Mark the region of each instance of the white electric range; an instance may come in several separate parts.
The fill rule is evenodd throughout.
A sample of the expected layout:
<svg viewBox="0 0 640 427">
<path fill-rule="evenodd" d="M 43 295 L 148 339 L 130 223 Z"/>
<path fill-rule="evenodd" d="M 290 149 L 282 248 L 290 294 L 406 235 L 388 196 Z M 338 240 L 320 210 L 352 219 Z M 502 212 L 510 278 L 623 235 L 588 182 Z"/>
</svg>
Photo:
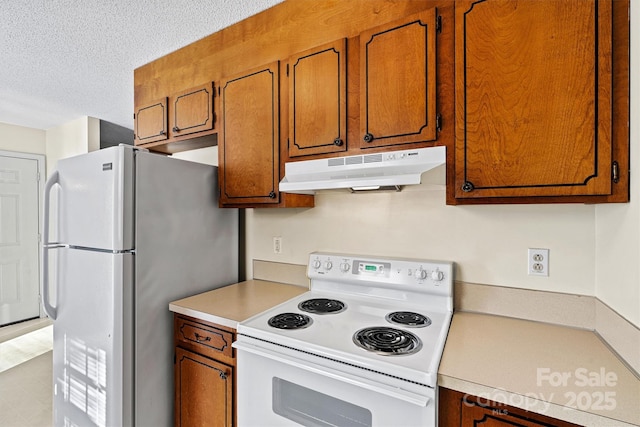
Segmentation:
<svg viewBox="0 0 640 427">
<path fill-rule="evenodd" d="M 238 327 L 238 338 L 234 346 L 237 350 L 238 425 L 243 426 L 436 426 L 437 372 L 453 312 L 453 262 L 321 253 L 311 253 L 309 260 L 310 291 L 240 323 Z"/>
</svg>

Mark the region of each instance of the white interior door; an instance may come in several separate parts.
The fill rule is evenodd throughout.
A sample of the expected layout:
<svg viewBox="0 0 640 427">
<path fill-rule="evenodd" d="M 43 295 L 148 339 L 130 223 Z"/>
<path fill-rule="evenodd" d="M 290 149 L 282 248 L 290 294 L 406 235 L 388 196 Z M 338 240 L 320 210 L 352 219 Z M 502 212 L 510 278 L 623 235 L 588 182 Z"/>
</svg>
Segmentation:
<svg viewBox="0 0 640 427">
<path fill-rule="evenodd" d="M 6 152 L 0 152 L 0 326 L 22 320 L 39 316 L 39 185 L 39 166 L 37 158 L 24 158 L 10 155 Z"/>
</svg>

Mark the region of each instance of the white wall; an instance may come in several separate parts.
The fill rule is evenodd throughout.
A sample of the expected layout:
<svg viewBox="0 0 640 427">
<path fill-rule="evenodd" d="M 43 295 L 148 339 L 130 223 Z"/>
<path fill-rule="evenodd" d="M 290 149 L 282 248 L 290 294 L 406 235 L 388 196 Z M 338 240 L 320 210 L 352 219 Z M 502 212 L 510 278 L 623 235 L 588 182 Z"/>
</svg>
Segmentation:
<svg viewBox="0 0 640 427">
<path fill-rule="evenodd" d="M 589 295 L 594 295 L 595 283 L 595 208 L 591 205 L 509 205 L 445 206 L 444 166 L 423 175 L 423 184 L 415 187 L 407 187 L 400 193 L 381 193 L 351 194 L 347 192 L 324 192 L 316 195 L 316 207 L 311 209 L 254 209 L 247 213 L 248 258 L 305 264 L 309 253 L 316 250 L 352 253 L 452 260 L 457 263 L 456 279 L 468 282 Z M 550 248 L 550 277 L 537 277 L 527 275 L 527 248 Z M 274 254 L 272 248 L 272 236 L 282 236 L 282 255 Z"/>
<path fill-rule="evenodd" d="M 0 150 L 20 152 L 35 154 L 46 154 L 45 142 L 46 134 L 44 130 L 35 129 L 3 123 L 0 123 Z"/>
<path fill-rule="evenodd" d="M 174 157 L 186 160 L 217 166 L 218 164 L 218 146 L 210 147 L 177 153 L 171 156 Z"/>
<path fill-rule="evenodd" d="M 631 8 L 631 25 L 631 65 L 630 74 L 636 78 L 631 80 L 630 132 L 631 148 L 631 202 L 627 205 L 597 205 L 596 210 L 596 286 L 595 295 L 612 308 L 622 314 L 633 323 L 640 327 L 640 195 L 638 191 L 640 184 L 637 165 L 640 160 L 640 86 L 640 22 L 640 1 L 631 1 Z"/>
<path fill-rule="evenodd" d="M 99 119 L 84 116 L 75 120 L 47 130 L 46 137 L 47 175 L 53 171 L 58 160 L 64 158 L 82 154 L 99 149 L 100 132 L 99 123 Z"/>
</svg>

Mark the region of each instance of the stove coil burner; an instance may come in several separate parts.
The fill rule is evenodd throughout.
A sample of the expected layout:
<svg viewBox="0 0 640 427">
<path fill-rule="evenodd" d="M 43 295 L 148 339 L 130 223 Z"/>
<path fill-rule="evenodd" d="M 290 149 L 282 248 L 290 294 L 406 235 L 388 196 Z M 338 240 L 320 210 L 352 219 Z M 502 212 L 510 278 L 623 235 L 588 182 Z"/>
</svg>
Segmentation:
<svg viewBox="0 0 640 427">
<path fill-rule="evenodd" d="M 389 327 L 369 327 L 360 330 L 354 334 L 353 339 L 354 343 L 363 349 L 383 355 L 409 355 L 418 352 L 422 346 L 420 339 L 410 332 Z"/>
<path fill-rule="evenodd" d="M 316 298 L 303 301 L 299 303 L 298 308 L 303 311 L 316 314 L 334 314 L 342 312 L 346 309 L 346 305 L 342 302 L 338 300 L 323 298 Z"/>
<path fill-rule="evenodd" d="M 388 313 L 385 318 L 388 322 L 408 327 L 427 327 L 432 323 L 430 318 L 421 314 L 413 312 L 401 311 Z"/>
<path fill-rule="evenodd" d="M 312 319 L 308 316 L 298 313 L 282 313 L 272 317 L 268 320 L 268 324 L 273 327 L 280 329 L 290 330 L 301 329 L 308 327 L 312 324 Z"/>
</svg>

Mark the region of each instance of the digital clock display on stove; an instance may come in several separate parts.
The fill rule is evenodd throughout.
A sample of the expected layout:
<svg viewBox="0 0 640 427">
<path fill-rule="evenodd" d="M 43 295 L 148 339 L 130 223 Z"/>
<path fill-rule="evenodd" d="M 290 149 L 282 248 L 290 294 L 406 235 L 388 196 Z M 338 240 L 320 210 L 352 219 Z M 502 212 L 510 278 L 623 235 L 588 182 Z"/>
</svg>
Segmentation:
<svg viewBox="0 0 640 427">
<path fill-rule="evenodd" d="M 378 276 L 387 276 L 389 273 L 391 267 L 390 263 L 375 263 L 360 261 L 356 261 L 357 267 L 354 271 L 358 274 L 362 274 Z"/>
</svg>

